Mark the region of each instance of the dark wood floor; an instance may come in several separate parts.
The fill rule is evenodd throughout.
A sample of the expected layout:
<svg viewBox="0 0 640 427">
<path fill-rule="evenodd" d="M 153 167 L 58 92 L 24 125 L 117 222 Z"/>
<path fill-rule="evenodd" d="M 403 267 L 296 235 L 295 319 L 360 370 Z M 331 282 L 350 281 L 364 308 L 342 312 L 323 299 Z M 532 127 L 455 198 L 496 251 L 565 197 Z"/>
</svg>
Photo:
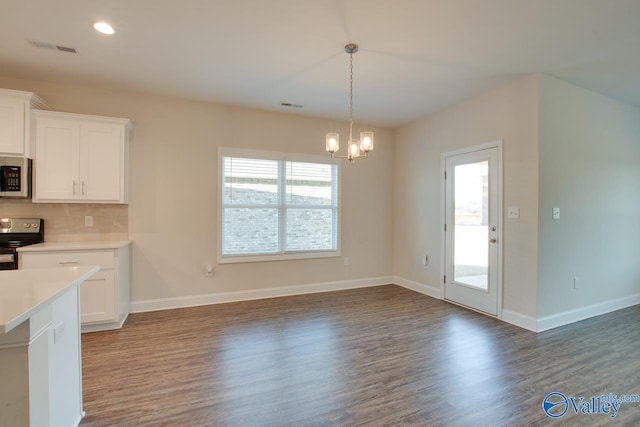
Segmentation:
<svg viewBox="0 0 640 427">
<path fill-rule="evenodd" d="M 640 403 L 624 403 L 615 421 L 605 416 L 568 413 L 558 421 L 545 416 L 541 404 L 546 394 L 554 391 L 587 398 L 603 394 L 640 394 L 640 306 L 537 334 L 399 287 L 391 285 L 372 288 L 130 315 L 121 331 L 83 334 L 84 405 L 87 415 L 81 426 L 291 426 L 416 425 L 421 426 L 640 425 Z"/>
</svg>

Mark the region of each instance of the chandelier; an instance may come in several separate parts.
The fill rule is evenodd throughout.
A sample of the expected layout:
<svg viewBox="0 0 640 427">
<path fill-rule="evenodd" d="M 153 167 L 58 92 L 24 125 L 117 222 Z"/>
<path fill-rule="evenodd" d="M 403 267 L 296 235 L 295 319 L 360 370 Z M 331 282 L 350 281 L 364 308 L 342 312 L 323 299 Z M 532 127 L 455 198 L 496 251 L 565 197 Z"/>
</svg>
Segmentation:
<svg viewBox="0 0 640 427">
<path fill-rule="evenodd" d="M 358 158 L 367 157 L 369 152 L 373 150 L 374 146 L 374 133 L 371 131 L 366 131 L 360 132 L 360 140 L 353 139 L 353 54 L 358 52 L 358 44 L 350 43 L 344 47 L 345 52 L 349 54 L 350 60 L 350 88 L 349 111 L 349 136 L 347 148 L 347 155 L 341 156 L 335 154 L 339 149 L 339 133 L 326 133 L 326 151 L 329 152 L 332 158 L 345 158 L 351 162 Z"/>
</svg>

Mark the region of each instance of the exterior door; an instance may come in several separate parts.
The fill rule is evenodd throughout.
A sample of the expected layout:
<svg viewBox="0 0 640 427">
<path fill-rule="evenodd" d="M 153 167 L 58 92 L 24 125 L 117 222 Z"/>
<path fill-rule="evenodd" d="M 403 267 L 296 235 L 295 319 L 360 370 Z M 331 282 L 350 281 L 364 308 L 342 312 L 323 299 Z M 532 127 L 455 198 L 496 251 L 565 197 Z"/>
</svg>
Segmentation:
<svg viewBox="0 0 640 427">
<path fill-rule="evenodd" d="M 496 316 L 498 313 L 501 277 L 499 257 L 500 252 L 501 234 L 500 211 L 501 207 L 500 162 L 500 145 L 444 156 L 445 174 L 445 299 Z"/>
</svg>

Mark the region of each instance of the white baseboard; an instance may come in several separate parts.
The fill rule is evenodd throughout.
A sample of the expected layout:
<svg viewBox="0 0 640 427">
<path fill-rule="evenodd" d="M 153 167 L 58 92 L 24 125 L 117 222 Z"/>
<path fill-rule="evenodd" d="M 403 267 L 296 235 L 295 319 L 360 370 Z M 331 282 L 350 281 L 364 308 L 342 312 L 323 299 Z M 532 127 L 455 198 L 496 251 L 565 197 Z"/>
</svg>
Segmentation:
<svg viewBox="0 0 640 427">
<path fill-rule="evenodd" d="M 503 309 L 501 319 L 503 321 L 534 332 L 540 332 L 561 326 L 629 307 L 635 305 L 640 304 L 640 293 L 632 296 L 621 298 L 600 303 L 542 318 L 536 318 L 507 309 Z M 428 296 L 440 299 L 444 298 L 443 294 L 440 288 L 435 287 L 406 279 L 397 276 L 393 276 L 393 283 L 403 287 Z"/>
<path fill-rule="evenodd" d="M 537 320 L 537 332 L 541 332 L 589 318 L 612 312 L 635 305 L 640 304 L 640 294 L 630 296 L 611 300 L 560 313 L 554 315 L 542 317 Z"/>
<path fill-rule="evenodd" d="M 128 316 L 129 313 L 124 313 L 119 316 L 119 320 L 114 322 L 100 323 L 93 323 L 85 324 L 81 326 L 81 332 L 84 333 L 104 331 L 111 330 L 121 329 Z"/>
<path fill-rule="evenodd" d="M 136 301 L 131 302 L 131 312 L 135 313 L 187 307 L 279 297 L 371 287 L 392 284 L 438 299 L 443 299 L 443 293 L 440 288 L 413 281 L 396 276 L 384 276 L 380 277 L 292 286 L 240 291 L 216 293 L 211 294 Z M 628 296 L 536 319 L 536 318 L 503 308 L 501 320 L 519 327 L 535 332 L 540 332 L 625 308 L 635 305 L 640 304 L 640 294 Z"/>
<path fill-rule="evenodd" d="M 439 299 L 443 299 L 442 291 L 440 288 L 409 280 L 396 276 L 393 277 L 393 282 L 397 285 L 431 297 Z"/>
<path fill-rule="evenodd" d="M 506 309 L 502 309 L 502 316 L 501 320 L 519 327 L 529 330 L 533 332 L 537 332 L 538 323 L 536 318 L 529 316 L 513 311 Z"/>
<path fill-rule="evenodd" d="M 131 302 L 131 312 L 135 313 L 215 304 L 297 295 L 371 287 L 390 284 L 394 284 L 394 278 L 390 276 L 371 278 L 292 286 L 218 293 L 170 298 L 135 301 Z"/>
</svg>

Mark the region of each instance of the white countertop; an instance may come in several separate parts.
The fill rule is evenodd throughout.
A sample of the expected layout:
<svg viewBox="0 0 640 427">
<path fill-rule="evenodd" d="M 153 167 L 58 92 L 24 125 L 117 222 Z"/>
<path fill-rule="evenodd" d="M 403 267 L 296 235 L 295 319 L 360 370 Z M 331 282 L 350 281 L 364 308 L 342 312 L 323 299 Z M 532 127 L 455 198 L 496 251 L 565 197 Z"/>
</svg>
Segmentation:
<svg viewBox="0 0 640 427">
<path fill-rule="evenodd" d="M 50 251 L 73 250 L 88 250 L 111 249 L 118 249 L 130 245 L 133 240 L 127 240 L 123 241 L 93 241 L 71 242 L 48 242 L 17 248 L 18 252 L 29 252 Z"/>
<path fill-rule="evenodd" d="M 99 271 L 99 266 L 85 266 L 81 267 L 70 267 L 43 269 L 15 270 L 0 271 L 0 333 L 7 333 L 31 317 L 68 288 L 78 284 Z"/>
</svg>

